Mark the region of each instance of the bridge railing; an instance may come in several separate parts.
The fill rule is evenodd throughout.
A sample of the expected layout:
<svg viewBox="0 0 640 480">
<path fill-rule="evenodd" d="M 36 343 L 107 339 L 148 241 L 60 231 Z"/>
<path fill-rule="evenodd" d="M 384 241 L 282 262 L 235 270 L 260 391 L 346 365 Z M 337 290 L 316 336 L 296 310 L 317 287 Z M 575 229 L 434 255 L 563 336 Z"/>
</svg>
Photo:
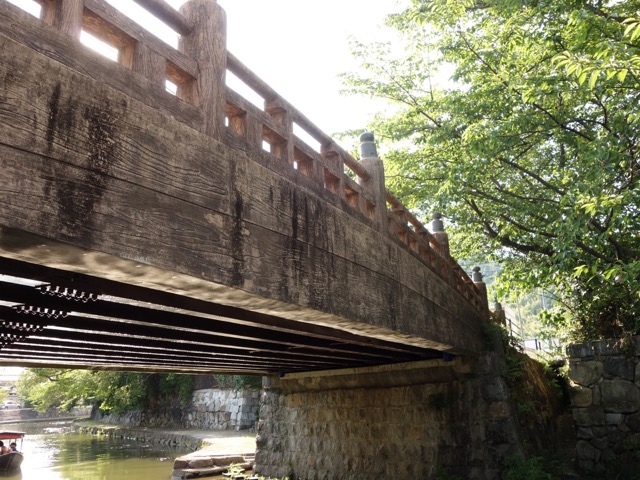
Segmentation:
<svg viewBox="0 0 640 480">
<path fill-rule="evenodd" d="M 284 165 L 289 166 L 289 173 L 297 172 L 316 184 L 321 186 L 369 218 L 374 219 L 377 200 L 361 186 L 371 177 L 368 171 L 354 158 L 334 142 L 332 138 L 323 132 L 234 56 L 228 52 L 227 57 L 227 69 L 264 100 L 264 109 L 259 108 L 230 88 L 228 87 L 225 106 L 226 124 L 233 135 L 239 136 L 255 148 L 266 150 Z M 320 151 L 316 150 L 294 133 L 296 127 L 320 145 Z"/>
<path fill-rule="evenodd" d="M 401 202 L 385 189 L 374 187 L 384 173 L 370 171 L 276 92 L 226 49 L 226 14 L 214 0 L 189 0 L 177 11 L 163 0 L 133 0 L 179 35 L 178 48 L 174 48 L 143 28 L 104 0 L 33 0 L 41 6 L 40 19 L 78 40 L 83 30 L 117 50 L 117 62 L 148 79 L 150 86 L 164 92 L 168 81 L 176 86 L 176 97 L 200 110 L 200 118 L 195 127 L 219 141 L 235 146 L 241 145 L 263 155 L 270 155 L 285 166 L 282 172 L 297 181 L 302 176 L 329 192 L 352 209 L 364 215 L 404 245 L 465 298 L 484 316 L 488 315 L 486 289 L 478 271 L 472 280 L 450 255 L 446 235 L 443 231 L 430 232 Z M 228 86 L 226 82 L 227 71 L 232 74 L 263 100 L 262 108 Z M 295 133 L 296 128 L 318 143 L 319 148 L 312 147 Z"/>
</svg>

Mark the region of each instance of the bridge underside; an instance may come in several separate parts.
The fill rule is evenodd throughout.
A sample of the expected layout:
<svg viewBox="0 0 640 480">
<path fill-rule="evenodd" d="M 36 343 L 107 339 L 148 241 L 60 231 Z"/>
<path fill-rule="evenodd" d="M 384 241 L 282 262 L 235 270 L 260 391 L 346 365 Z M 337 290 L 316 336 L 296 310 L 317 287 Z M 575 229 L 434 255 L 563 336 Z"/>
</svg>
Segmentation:
<svg viewBox="0 0 640 480">
<path fill-rule="evenodd" d="M 290 132 L 294 122 L 281 114 L 277 102 L 265 110 L 251 107 L 227 86 L 219 89 L 216 105 L 224 105 L 230 126 L 215 134 L 207 129 L 212 112 L 167 93 L 156 81 L 95 54 L 68 36 L 0 0 L 0 364 L 188 372 L 283 373 L 372 366 L 437 358 L 446 353 L 471 356 L 482 351 L 484 313 L 467 279 L 451 268 L 451 259 L 410 227 L 403 211 L 387 210 L 379 162 L 365 163 L 379 174 L 359 184 L 345 173 L 345 157 L 326 142 L 318 153 Z M 264 138 L 272 148 L 264 150 Z"/>
<path fill-rule="evenodd" d="M 385 364 L 441 357 L 442 352 L 410 344 L 379 339 L 343 330 L 263 313 L 176 293 L 179 288 L 166 291 L 22 260 L 0 247 L 0 364 L 11 365 L 149 371 L 168 371 L 186 373 L 209 373 L 216 372 L 254 374 L 322 370 Z M 24 236 L 5 232 L 1 236 L 6 247 L 7 237 L 24 245 Z M 144 276 L 145 266 L 137 264 L 138 275 Z M 34 245 L 36 239 L 30 237 L 26 243 Z M 112 270 L 117 275 L 117 265 Z"/>
</svg>

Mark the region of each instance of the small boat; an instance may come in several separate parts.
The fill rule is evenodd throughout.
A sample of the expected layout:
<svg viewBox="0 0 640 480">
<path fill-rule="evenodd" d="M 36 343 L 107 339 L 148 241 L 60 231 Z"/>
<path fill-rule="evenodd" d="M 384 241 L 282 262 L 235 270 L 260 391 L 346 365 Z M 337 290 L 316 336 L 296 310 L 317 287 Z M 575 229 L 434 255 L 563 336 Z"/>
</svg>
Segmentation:
<svg viewBox="0 0 640 480">
<path fill-rule="evenodd" d="M 13 471 L 19 469 L 23 459 L 23 454 L 19 451 L 13 451 L 4 454 L 0 454 L 0 472 Z M 20 442 L 20 451 L 22 448 L 22 443 L 26 432 L 10 431 L 0 431 L 0 439 L 4 444 L 5 447 L 9 447 L 11 443 L 16 442 L 19 438 Z"/>
</svg>

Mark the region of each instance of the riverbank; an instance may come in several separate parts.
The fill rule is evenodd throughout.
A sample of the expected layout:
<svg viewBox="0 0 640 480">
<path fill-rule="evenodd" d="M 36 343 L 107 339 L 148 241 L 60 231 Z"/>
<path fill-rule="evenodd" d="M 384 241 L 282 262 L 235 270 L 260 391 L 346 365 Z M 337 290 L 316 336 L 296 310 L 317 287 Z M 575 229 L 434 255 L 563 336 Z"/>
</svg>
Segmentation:
<svg viewBox="0 0 640 480">
<path fill-rule="evenodd" d="M 156 444 L 168 446 L 177 446 L 192 449 L 192 453 L 174 459 L 174 468 L 171 479 L 197 478 L 221 474 L 230 464 L 243 464 L 244 468 L 252 469 L 256 446 L 256 433 L 247 431 L 223 430 L 174 430 L 105 424 L 88 421 L 75 421 L 72 428 L 78 432 L 101 436 L 115 437 L 148 444 Z"/>
<path fill-rule="evenodd" d="M 204 450 L 214 452 L 218 455 L 254 455 L 256 447 L 255 443 L 256 433 L 243 430 L 195 430 L 189 429 L 179 430 L 139 427 L 133 427 L 121 425 L 104 424 L 90 421 L 75 421 L 73 425 L 74 430 L 84 433 L 117 437 L 148 443 L 175 446 L 181 446 L 195 450 Z"/>
<path fill-rule="evenodd" d="M 19 409 L 10 409 L 0 410 L 0 425 L 20 423 L 43 422 L 68 421 L 72 421 L 89 418 L 91 414 L 91 408 L 74 408 L 70 411 L 60 411 L 55 408 L 51 408 L 46 411 L 41 413 L 31 408 L 23 408 Z"/>
</svg>

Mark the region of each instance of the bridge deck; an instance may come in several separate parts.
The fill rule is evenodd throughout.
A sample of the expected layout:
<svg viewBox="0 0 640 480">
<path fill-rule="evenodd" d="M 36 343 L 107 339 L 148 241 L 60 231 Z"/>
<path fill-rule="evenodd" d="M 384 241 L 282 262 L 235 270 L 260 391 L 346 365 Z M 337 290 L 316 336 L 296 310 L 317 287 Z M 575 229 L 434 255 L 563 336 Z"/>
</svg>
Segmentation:
<svg viewBox="0 0 640 480">
<path fill-rule="evenodd" d="M 42 364 L 98 368 L 169 370 L 173 371 L 286 372 L 393 363 L 439 356 L 441 352 L 472 353 L 481 349 L 481 324 L 487 316 L 486 296 L 448 254 L 448 249 L 385 189 L 378 158 L 354 159 L 225 50 L 224 16 L 214 1 L 190 0 L 182 13 L 161 13 L 183 34 L 182 48 L 176 51 L 143 33 L 134 23 L 99 0 L 43 1 L 43 22 L 0 0 L 0 276 L 1 363 L 29 365 Z M 120 63 L 113 63 L 88 50 L 77 41 L 81 27 L 112 42 L 121 52 Z M 266 100 L 261 110 L 223 84 L 225 70 L 234 73 Z M 321 144 L 318 152 L 294 135 L 294 126 L 302 129 Z M 164 91 L 165 78 L 178 84 L 177 97 Z M 65 16 L 55 9 L 66 5 Z"/>
</svg>

